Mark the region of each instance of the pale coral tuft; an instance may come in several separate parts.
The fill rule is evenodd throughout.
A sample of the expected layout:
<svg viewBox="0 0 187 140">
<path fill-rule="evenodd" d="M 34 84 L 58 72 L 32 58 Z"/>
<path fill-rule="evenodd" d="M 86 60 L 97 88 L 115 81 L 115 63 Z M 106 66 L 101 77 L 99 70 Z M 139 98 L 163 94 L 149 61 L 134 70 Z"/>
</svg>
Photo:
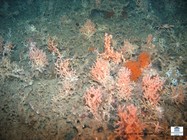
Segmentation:
<svg viewBox="0 0 187 140">
<path fill-rule="evenodd" d="M 55 61 L 55 66 L 56 74 L 59 75 L 60 78 L 62 79 L 66 79 L 71 81 L 75 81 L 77 80 L 77 76 L 76 75 L 74 70 L 73 72 L 73 70 L 70 66 L 70 60 L 68 59 L 63 60 L 59 58 L 58 58 L 56 62 Z"/>
<path fill-rule="evenodd" d="M 84 25 L 80 28 L 80 32 L 86 37 L 89 39 L 93 36 L 96 31 L 95 24 L 89 19 L 87 19 Z"/>
<path fill-rule="evenodd" d="M 93 114 L 96 118 L 98 115 L 98 109 L 102 101 L 102 92 L 100 88 L 98 88 L 90 87 L 86 92 L 85 96 L 84 96 L 86 103 L 86 104 L 89 108 L 89 109 Z"/>
<path fill-rule="evenodd" d="M 54 38 L 50 37 L 48 39 L 47 45 L 48 43 L 48 50 L 54 54 L 58 55 L 56 56 L 60 58 L 61 55 L 58 48 L 57 47 L 58 45 Z"/>
<path fill-rule="evenodd" d="M 43 71 L 45 66 L 48 65 L 48 60 L 46 55 L 44 51 L 37 48 L 38 47 L 32 46 L 31 45 L 29 52 L 29 57 L 32 63 L 32 67 L 41 72 Z"/>
</svg>

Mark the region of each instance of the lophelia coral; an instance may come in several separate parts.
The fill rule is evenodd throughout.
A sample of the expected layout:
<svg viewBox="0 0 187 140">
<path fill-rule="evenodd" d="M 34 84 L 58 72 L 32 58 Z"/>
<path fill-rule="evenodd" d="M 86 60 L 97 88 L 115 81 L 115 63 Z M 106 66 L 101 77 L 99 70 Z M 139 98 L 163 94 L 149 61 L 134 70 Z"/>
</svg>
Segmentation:
<svg viewBox="0 0 187 140">
<path fill-rule="evenodd" d="M 130 56 L 136 52 L 134 51 L 138 49 L 138 46 L 130 43 L 129 40 L 124 40 L 123 47 L 122 45 L 121 52 L 126 55 L 130 55 Z"/>
<path fill-rule="evenodd" d="M 82 27 L 80 28 L 80 32 L 85 36 L 88 38 L 91 38 L 94 34 L 96 31 L 95 25 L 92 21 L 88 19 Z"/>
<path fill-rule="evenodd" d="M 91 70 L 91 73 L 92 79 L 98 82 L 103 84 L 107 82 L 107 81 L 110 76 L 110 66 L 108 61 L 101 58 L 97 58 L 97 59 L 94 65 Z"/>
<path fill-rule="evenodd" d="M 48 40 L 47 44 L 48 42 L 48 50 L 54 54 L 58 55 L 56 56 L 60 58 L 61 55 L 57 47 L 58 45 L 55 40 L 56 39 L 54 39 L 51 37 L 49 37 Z"/>
<path fill-rule="evenodd" d="M 29 57 L 32 63 L 32 67 L 41 72 L 43 71 L 45 66 L 48 65 L 48 60 L 46 55 L 44 51 L 43 53 L 43 50 L 41 50 L 36 47 L 35 47 L 34 43 L 35 44 L 33 41 L 34 44 L 31 44 L 31 45 L 29 49 Z"/>
<path fill-rule="evenodd" d="M 142 140 L 141 135 L 142 137 L 143 130 L 145 126 L 139 119 L 137 115 L 137 108 L 133 105 L 128 105 L 125 109 L 121 107 L 119 107 L 118 112 L 119 120 L 116 124 L 118 127 L 115 132 L 116 132 L 116 133 L 121 139 L 136 140 L 134 139 L 141 140 Z"/>
<path fill-rule="evenodd" d="M 186 91 L 187 85 L 184 85 L 180 84 L 180 85 L 173 87 L 175 86 L 171 86 L 171 96 L 172 102 L 176 103 L 177 105 L 182 104 L 184 104 L 186 99 L 186 93 L 187 89 Z"/>
<path fill-rule="evenodd" d="M 149 47 L 150 43 L 151 45 L 153 40 L 153 35 L 151 34 L 149 34 L 146 39 L 146 43 Z"/>
<path fill-rule="evenodd" d="M 102 101 L 102 92 L 100 88 L 98 88 L 90 87 L 86 92 L 85 96 L 84 96 L 86 103 L 86 104 L 89 108 L 91 112 L 92 112 L 95 117 L 98 116 L 98 109 Z"/>
<path fill-rule="evenodd" d="M 59 75 L 61 79 L 66 78 L 64 79 L 69 79 L 71 81 L 77 80 L 77 76 L 75 75 L 75 71 L 72 70 L 70 66 L 70 62 L 69 59 L 61 60 L 63 59 L 58 58 L 56 62 L 55 63 L 55 68 L 57 75 Z"/>
<path fill-rule="evenodd" d="M 150 49 L 154 49 L 155 47 L 156 46 L 152 43 L 153 41 L 153 35 L 151 34 L 149 34 L 146 39 L 146 47 L 148 47 Z"/>
<path fill-rule="evenodd" d="M 104 44 L 104 51 L 101 55 L 104 59 L 108 60 L 112 60 L 113 62 L 117 63 L 117 64 L 121 62 L 122 56 L 122 54 L 118 52 L 115 52 L 111 46 L 112 42 L 112 35 L 107 35 L 109 34 L 105 33 Z"/>
<path fill-rule="evenodd" d="M 145 74 L 147 75 L 143 76 L 142 83 L 144 98 L 145 98 L 150 101 L 151 104 L 156 105 L 157 105 L 160 98 L 160 96 L 158 92 L 160 90 L 161 90 L 164 83 L 164 80 L 161 79 L 158 74 L 156 75 Z"/>
<path fill-rule="evenodd" d="M 119 93 L 120 98 L 122 99 L 126 98 L 124 99 L 129 99 L 133 88 L 132 85 L 132 81 L 131 83 L 130 77 L 131 71 L 129 69 L 125 68 L 121 68 L 118 73 L 117 84 L 117 86 Z"/>
</svg>

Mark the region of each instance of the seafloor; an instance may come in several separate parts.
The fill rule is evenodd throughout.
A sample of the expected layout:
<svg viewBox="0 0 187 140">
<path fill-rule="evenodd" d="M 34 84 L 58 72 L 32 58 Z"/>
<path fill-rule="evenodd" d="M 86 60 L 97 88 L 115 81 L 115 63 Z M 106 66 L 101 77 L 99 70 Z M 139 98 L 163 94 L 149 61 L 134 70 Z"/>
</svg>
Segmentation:
<svg viewBox="0 0 187 140">
<path fill-rule="evenodd" d="M 0 140 L 114 140 L 127 139 L 131 140 L 135 139 L 158 140 L 185 139 L 187 136 L 187 91 L 186 87 L 187 69 L 187 2 L 183 0 L 74 0 L 1 0 L 0 3 Z M 140 74 L 133 79 L 132 74 L 137 74 L 137 68 L 133 65 L 129 67 L 132 71 L 130 80 L 121 78 L 121 81 L 126 82 L 126 86 L 122 85 L 126 90 L 121 90 L 119 81 L 120 77 L 119 71 L 123 69 L 127 66 L 127 62 L 136 62 L 142 53 L 148 54 L 148 58 L 144 59 L 149 65 L 138 67 Z M 143 81 L 146 75 L 151 75 L 150 80 L 160 78 L 153 92 L 155 91 L 156 100 L 150 96 L 145 97 L 146 89 L 152 86 L 144 86 Z M 31 56 L 31 51 L 35 51 L 38 49 L 45 57 L 46 63 L 35 62 L 36 58 Z M 171 126 L 182 126 L 184 129 L 184 136 L 171 136 Z M 109 75 L 102 77 L 99 72 L 106 72 L 104 68 L 109 68 Z M 106 53 L 106 47 L 112 50 L 114 57 Z M 128 108 L 130 106 L 137 109 L 133 115 Z M 98 69 L 94 71 L 97 66 L 97 62 L 103 62 Z M 115 54 L 120 54 L 118 60 Z M 90 98 L 87 95 L 92 92 Z M 135 118 L 132 123 L 131 117 Z M 63 65 L 60 69 L 61 61 Z M 151 84 L 156 85 L 156 81 Z M 108 66 L 104 66 L 107 62 Z"/>
</svg>

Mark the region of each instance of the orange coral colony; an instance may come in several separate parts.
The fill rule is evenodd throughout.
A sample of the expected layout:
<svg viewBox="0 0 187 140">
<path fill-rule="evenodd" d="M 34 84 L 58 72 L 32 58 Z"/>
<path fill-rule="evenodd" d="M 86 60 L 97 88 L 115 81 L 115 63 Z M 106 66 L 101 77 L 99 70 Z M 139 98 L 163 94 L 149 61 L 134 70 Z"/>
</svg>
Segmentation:
<svg viewBox="0 0 187 140">
<path fill-rule="evenodd" d="M 124 66 L 131 70 L 131 74 L 130 78 L 132 81 L 136 81 L 140 76 L 141 75 L 141 71 L 139 62 L 135 61 L 129 61 L 127 62 L 126 62 Z"/>
<path fill-rule="evenodd" d="M 138 60 L 139 63 L 141 68 L 145 68 L 149 65 L 151 60 L 150 57 L 149 53 L 145 52 L 143 52 L 139 55 Z"/>
<path fill-rule="evenodd" d="M 143 52 L 139 55 L 138 60 L 139 61 L 130 61 L 126 62 L 124 66 L 131 70 L 131 75 L 130 77 L 132 81 L 134 81 L 138 80 L 138 79 L 141 75 L 142 71 L 141 70 L 142 68 L 146 68 L 150 63 L 151 60 L 150 57 L 149 53 L 145 52 Z"/>
</svg>

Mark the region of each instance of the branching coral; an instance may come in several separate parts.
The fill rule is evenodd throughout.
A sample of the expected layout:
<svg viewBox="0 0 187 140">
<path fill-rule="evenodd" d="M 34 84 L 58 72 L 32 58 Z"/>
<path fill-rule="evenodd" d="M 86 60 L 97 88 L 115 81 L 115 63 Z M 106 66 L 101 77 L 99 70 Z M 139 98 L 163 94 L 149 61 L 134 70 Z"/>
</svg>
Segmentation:
<svg viewBox="0 0 187 140">
<path fill-rule="evenodd" d="M 21 80 L 26 82 L 28 78 L 29 81 L 29 79 L 27 76 L 26 78 L 26 74 L 23 68 L 19 66 L 14 62 L 11 62 L 9 58 L 5 57 L 3 57 L 3 58 L 0 62 L 0 81 L 3 82 L 4 82 L 5 78 L 7 78 L 12 77 L 17 78 Z"/>
<path fill-rule="evenodd" d="M 140 46 L 135 45 L 130 43 L 129 40 L 126 39 L 126 41 L 125 39 L 122 47 L 121 50 L 121 52 L 127 56 L 132 56 L 132 54 L 136 54 L 135 53 L 139 47 Z"/>
<path fill-rule="evenodd" d="M 98 82 L 103 84 L 106 83 L 110 76 L 110 66 L 108 61 L 101 58 L 97 58 L 97 59 L 94 65 L 91 70 L 91 73 L 92 79 Z"/>
<path fill-rule="evenodd" d="M 80 32 L 89 39 L 93 36 L 96 31 L 95 25 L 92 21 L 88 19 L 85 23 L 80 29 Z"/>
<path fill-rule="evenodd" d="M 142 140 L 141 135 L 142 137 L 143 130 L 145 127 L 145 126 L 139 119 L 137 115 L 137 108 L 133 105 L 128 105 L 125 110 L 123 110 L 125 109 L 120 107 L 118 110 L 119 121 L 116 123 L 118 127 L 115 132 L 116 132 L 116 133 L 120 138 L 124 139 L 133 140 L 135 139 Z"/>
<path fill-rule="evenodd" d="M 158 92 L 160 90 L 161 90 L 164 83 L 164 80 L 161 79 L 157 73 L 157 75 L 153 75 L 147 74 L 143 77 L 142 82 L 143 90 L 144 98 L 145 98 L 150 101 L 153 105 L 157 105 L 158 102 L 160 98 L 160 96 Z"/>
<path fill-rule="evenodd" d="M 55 66 L 56 74 L 60 76 L 61 79 L 67 79 L 65 80 L 76 81 L 77 79 L 77 75 L 76 77 L 75 71 L 72 71 L 74 70 L 70 67 L 70 63 L 69 59 L 61 60 L 63 59 L 58 58 L 55 64 Z"/>
<path fill-rule="evenodd" d="M 70 69 L 69 64 L 69 60 L 67 59 L 65 60 L 59 59 L 58 58 L 55 64 L 55 68 L 57 75 L 58 75 L 62 78 L 70 75 L 72 73 L 69 73 Z"/>
<path fill-rule="evenodd" d="M 132 85 L 132 81 L 131 83 L 130 77 L 131 71 L 129 69 L 125 68 L 121 68 L 118 73 L 117 83 L 117 87 L 119 91 L 119 95 L 121 99 L 129 99 L 133 88 Z"/>
<path fill-rule="evenodd" d="M 176 87 L 172 86 L 171 89 L 172 94 L 171 95 L 172 102 L 176 103 L 177 105 L 182 104 L 184 104 L 186 99 L 186 96 L 185 91 L 187 90 L 185 90 L 187 86 L 187 85 L 183 85 L 181 84 Z"/>
<path fill-rule="evenodd" d="M 86 92 L 85 96 L 84 97 L 86 102 L 86 106 L 87 104 L 90 110 L 96 118 L 98 115 L 98 109 L 102 101 L 102 92 L 100 88 L 98 88 L 90 87 Z"/>
<path fill-rule="evenodd" d="M 115 52 L 111 46 L 112 42 L 112 35 L 107 35 L 109 34 L 105 33 L 104 44 L 104 51 L 101 55 L 104 59 L 109 60 L 111 60 L 117 64 L 121 62 L 122 58 L 122 54 L 118 52 Z"/>
<path fill-rule="evenodd" d="M 48 60 L 46 55 L 44 51 L 43 53 L 43 50 L 41 50 L 35 47 L 36 46 L 31 46 L 29 52 L 29 57 L 32 63 L 32 67 L 35 69 L 40 71 L 41 72 L 43 71 L 45 66 L 48 65 Z"/>
<path fill-rule="evenodd" d="M 58 45 L 56 41 L 54 41 L 56 40 L 51 37 L 49 37 L 48 40 L 48 50 L 54 54 L 58 55 L 56 56 L 60 58 L 61 55 L 58 48 L 57 47 Z"/>
</svg>

